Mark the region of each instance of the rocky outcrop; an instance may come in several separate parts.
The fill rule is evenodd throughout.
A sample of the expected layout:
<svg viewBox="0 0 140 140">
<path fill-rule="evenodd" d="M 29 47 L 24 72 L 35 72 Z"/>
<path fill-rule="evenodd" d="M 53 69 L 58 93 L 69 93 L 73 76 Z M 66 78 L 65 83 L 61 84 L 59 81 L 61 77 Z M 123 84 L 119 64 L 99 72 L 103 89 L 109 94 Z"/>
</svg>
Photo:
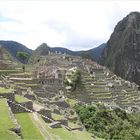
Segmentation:
<svg viewBox="0 0 140 140">
<path fill-rule="evenodd" d="M 140 13 L 138 12 L 133 12 L 128 15 L 122 20 L 118 23 L 113 32 L 102 54 L 101 63 L 102 64 L 106 66 L 115 73 L 120 76 L 130 81 L 135 82 L 140 85 Z"/>
</svg>

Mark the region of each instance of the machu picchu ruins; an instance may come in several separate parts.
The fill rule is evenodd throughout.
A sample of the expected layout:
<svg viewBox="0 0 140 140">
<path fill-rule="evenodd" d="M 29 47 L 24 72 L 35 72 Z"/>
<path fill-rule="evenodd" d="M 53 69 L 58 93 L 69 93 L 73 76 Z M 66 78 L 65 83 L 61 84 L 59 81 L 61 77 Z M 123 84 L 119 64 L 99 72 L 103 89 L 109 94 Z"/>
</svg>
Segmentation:
<svg viewBox="0 0 140 140">
<path fill-rule="evenodd" d="M 0 1 L 0 26 L 1 30 L 0 35 L 0 123 L 0 140 L 140 140 L 140 11 L 139 7 L 140 2 L 116 1 L 109 1 L 105 2 L 101 1 L 57 1 L 15 1 L 5 0 L 7 1 Z"/>
<path fill-rule="evenodd" d="M 18 67 L 11 70 L 7 69 L 3 70 L 2 69 L 0 74 L 1 78 L 1 85 L 0 92 L 1 102 L 5 102 L 5 106 L 9 110 L 10 118 L 13 117 L 16 123 L 15 127 L 9 128 L 11 130 L 15 132 L 18 137 L 22 138 L 22 124 L 18 123 L 18 119 L 16 119 L 15 114 L 33 114 L 33 117 L 41 117 L 42 120 L 49 124 L 48 127 L 54 129 L 60 128 L 67 129 L 67 131 L 77 131 L 84 132 L 85 130 L 78 116 L 73 107 L 76 103 L 81 104 L 90 104 L 103 103 L 107 109 L 111 110 L 117 108 L 119 108 L 128 112 L 140 112 L 139 102 L 140 100 L 140 95 L 139 86 L 134 83 L 131 83 L 117 76 L 110 71 L 106 68 L 89 59 L 83 59 L 80 57 L 73 56 L 65 54 L 50 53 L 46 56 L 42 56 L 39 62 L 37 61 L 34 65 L 28 64 L 26 66 L 26 70 L 24 73 L 20 64 Z"/>
</svg>

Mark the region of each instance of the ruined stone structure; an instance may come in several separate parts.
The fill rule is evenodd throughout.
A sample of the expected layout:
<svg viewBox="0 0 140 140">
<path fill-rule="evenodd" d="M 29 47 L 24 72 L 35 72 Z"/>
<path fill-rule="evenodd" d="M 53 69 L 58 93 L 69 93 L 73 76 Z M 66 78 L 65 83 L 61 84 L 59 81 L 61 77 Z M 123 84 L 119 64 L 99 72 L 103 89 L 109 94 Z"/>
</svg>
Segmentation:
<svg viewBox="0 0 140 140">
<path fill-rule="evenodd" d="M 15 101 L 15 97 L 14 93 L 1 93 L 0 96 L 7 99 L 12 100 L 10 101 Z"/>
<path fill-rule="evenodd" d="M 33 110 L 33 104 L 32 101 L 24 102 L 23 103 L 17 103 L 17 102 L 16 103 L 15 102 L 8 102 L 9 106 L 10 106 L 13 113 L 23 113 L 23 112 L 31 112 L 29 110 Z M 24 106 L 25 108 L 23 108 Z M 29 109 L 29 110 L 26 110 Z M 27 109 L 26 109 L 27 108 Z"/>
<path fill-rule="evenodd" d="M 45 121 L 50 123 L 51 121 L 49 120 L 52 119 L 51 112 L 51 110 L 47 109 L 40 109 L 42 110 L 38 111 L 38 113 L 48 117 L 48 118 L 43 118 Z M 48 119 L 49 117 L 50 119 Z"/>
</svg>

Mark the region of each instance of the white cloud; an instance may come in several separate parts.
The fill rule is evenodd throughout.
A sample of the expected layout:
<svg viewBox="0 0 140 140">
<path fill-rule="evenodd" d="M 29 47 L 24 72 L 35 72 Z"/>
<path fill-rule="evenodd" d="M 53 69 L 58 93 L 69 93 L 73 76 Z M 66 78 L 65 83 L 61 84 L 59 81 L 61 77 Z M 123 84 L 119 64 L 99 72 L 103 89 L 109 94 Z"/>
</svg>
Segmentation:
<svg viewBox="0 0 140 140">
<path fill-rule="evenodd" d="M 44 42 L 51 46 L 60 46 L 69 48 L 74 50 L 91 48 L 95 46 L 105 42 L 109 39 L 110 35 L 113 31 L 113 29 L 119 20 L 120 20 L 130 12 L 133 11 L 140 11 L 139 7 L 140 3 L 139 1 L 80 1 L 0 1 L 0 18 L 5 16 L 5 20 L 2 23 L 0 19 L 0 28 L 1 30 L 0 35 L 0 39 L 9 40 L 7 39 L 18 41 L 33 49 L 34 49 L 39 45 Z"/>
</svg>

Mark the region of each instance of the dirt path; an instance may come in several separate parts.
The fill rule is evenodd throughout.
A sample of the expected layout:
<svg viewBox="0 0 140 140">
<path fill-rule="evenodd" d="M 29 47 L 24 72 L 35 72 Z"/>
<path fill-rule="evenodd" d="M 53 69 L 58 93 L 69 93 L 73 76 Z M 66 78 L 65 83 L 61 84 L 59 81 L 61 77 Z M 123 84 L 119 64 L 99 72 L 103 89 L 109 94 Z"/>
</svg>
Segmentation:
<svg viewBox="0 0 140 140">
<path fill-rule="evenodd" d="M 35 111 L 34 113 L 31 113 L 31 117 L 33 121 L 36 126 L 36 127 L 40 129 L 41 133 L 45 140 L 52 140 L 54 139 L 50 136 L 45 127 L 41 121 L 38 117 L 38 115 Z"/>
<path fill-rule="evenodd" d="M 45 108 L 43 106 L 36 103 L 33 103 L 33 109 L 36 111 L 40 111 L 38 110 Z"/>
</svg>

